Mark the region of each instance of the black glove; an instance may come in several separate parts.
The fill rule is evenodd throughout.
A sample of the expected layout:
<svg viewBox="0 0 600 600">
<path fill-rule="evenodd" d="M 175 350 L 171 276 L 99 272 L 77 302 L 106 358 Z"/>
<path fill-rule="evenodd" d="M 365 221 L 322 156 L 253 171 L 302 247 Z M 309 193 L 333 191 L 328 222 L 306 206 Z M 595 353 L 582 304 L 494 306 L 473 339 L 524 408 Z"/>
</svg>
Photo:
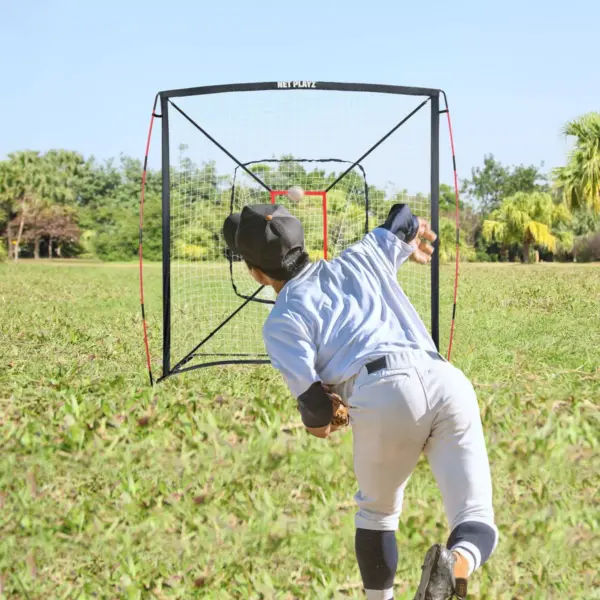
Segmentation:
<svg viewBox="0 0 600 600">
<path fill-rule="evenodd" d="M 396 204 L 391 208 L 385 223 L 379 227 L 392 231 L 400 240 L 409 243 L 414 239 L 419 229 L 419 220 L 411 211 L 407 204 Z"/>
</svg>

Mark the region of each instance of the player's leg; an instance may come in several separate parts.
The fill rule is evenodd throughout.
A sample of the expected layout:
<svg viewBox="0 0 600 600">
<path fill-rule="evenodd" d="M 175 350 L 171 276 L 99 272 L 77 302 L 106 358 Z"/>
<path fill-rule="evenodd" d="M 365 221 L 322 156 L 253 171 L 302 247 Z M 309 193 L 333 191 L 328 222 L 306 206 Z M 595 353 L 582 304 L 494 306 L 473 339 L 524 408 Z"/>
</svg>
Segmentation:
<svg viewBox="0 0 600 600">
<path fill-rule="evenodd" d="M 459 582 L 461 595 L 466 594 L 466 578 L 487 561 L 497 545 L 498 533 L 494 521 L 494 513 L 492 501 L 492 484 L 486 447 L 476 395 L 472 385 L 461 371 L 448 363 L 439 361 L 434 364 L 430 363 L 425 375 L 425 384 L 432 407 L 437 412 L 432 424 L 431 435 L 424 450 L 442 495 L 451 532 L 445 547 L 439 546 L 432 547 L 426 559 L 420 588 L 416 598 L 445 599 L 443 592 L 426 595 L 427 586 L 444 588 L 443 581 L 436 583 L 434 579 L 447 580 L 445 573 L 449 571 Z"/>
<path fill-rule="evenodd" d="M 354 449 L 354 466 L 359 488 L 355 498 L 357 504 L 355 549 L 364 587 L 369 600 L 381 599 L 386 600 L 393 597 L 393 583 L 398 561 L 395 533 L 397 529 L 402 505 L 404 490 L 428 437 L 431 419 L 423 386 L 415 368 L 384 370 L 366 377 L 359 377 L 356 383 L 355 390 L 349 400 Z"/>
</svg>

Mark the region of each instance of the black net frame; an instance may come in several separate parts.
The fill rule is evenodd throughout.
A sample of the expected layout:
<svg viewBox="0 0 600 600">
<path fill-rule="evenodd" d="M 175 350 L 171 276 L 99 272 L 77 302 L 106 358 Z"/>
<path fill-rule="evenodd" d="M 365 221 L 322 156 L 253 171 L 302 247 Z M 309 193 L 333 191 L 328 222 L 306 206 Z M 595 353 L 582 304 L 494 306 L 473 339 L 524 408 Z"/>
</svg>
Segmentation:
<svg viewBox="0 0 600 600">
<path fill-rule="evenodd" d="M 270 82 L 230 84 L 177 89 L 160 92 L 157 97 L 161 107 L 161 114 L 156 113 L 156 102 L 153 110 L 151 124 L 155 117 L 161 118 L 162 214 L 162 311 L 163 315 L 162 356 L 162 374 L 156 381 L 161 381 L 173 375 L 201 368 L 233 364 L 269 364 L 268 358 L 249 358 L 231 353 L 230 358 L 187 366 L 197 351 L 243 309 L 250 302 L 257 301 L 262 287 L 247 297 L 236 293 L 242 302 L 225 320 L 183 357 L 172 365 L 171 348 L 171 292 L 170 169 L 169 110 L 176 110 L 218 148 L 236 163 L 236 170 L 241 169 L 269 191 L 269 187 L 252 173 L 248 166 L 259 161 L 241 162 L 180 108 L 173 100 L 177 98 L 213 94 L 276 90 L 283 92 L 287 90 L 363 92 L 422 97 L 424 100 L 355 161 L 339 161 L 348 163 L 348 168 L 330 185 L 329 190 L 353 168 L 362 168 L 360 163 L 398 129 L 426 105 L 430 103 L 430 209 L 432 230 L 439 235 L 439 197 L 440 169 L 439 120 L 441 114 L 448 113 L 447 102 L 445 110 L 440 111 L 440 95 L 445 93 L 440 89 L 376 84 L 309 81 L 289 82 Z M 439 252 L 434 252 L 431 263 L 431 326 L 430 331 L 435 344 L 439 351 Z M 140 277 L 145 340 L 150 381 L 154 383 L 148 346 L 143 303 L 142 262 L 142 225 L 140 221 Z M 144 174 L 146 170 L 149 146 L 148 142 L 144 164 Z M 366 213 L 365 231 L 368 231 L 368 209 Z M 329 159 L 304 159 L 316 162 Z M 453 156 L 455 172 L 457 167 Z"/>
</svg>

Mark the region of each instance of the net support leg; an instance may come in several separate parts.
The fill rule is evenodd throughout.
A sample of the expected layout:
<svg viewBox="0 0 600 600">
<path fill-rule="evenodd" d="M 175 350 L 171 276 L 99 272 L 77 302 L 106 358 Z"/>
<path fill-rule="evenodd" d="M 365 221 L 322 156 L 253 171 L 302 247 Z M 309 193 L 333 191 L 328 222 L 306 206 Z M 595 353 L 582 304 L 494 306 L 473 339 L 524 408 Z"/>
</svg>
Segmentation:
<svg viewBox="0 0 600 600">
<path fill-rule="evenodd" d="M 431 227 L 438 237 L 435 243 L 435 251 L 433 254 L 431 264 L 431 328 L 432 338 L 438 351 L 440 346 L 439 341 L 439 95 L 431 95 L 431 193 Z"/>
<path fill-rule="evenodd" d="M 170 267 L 171 263 L 170 248 L 170 172 L 168 100 L 162 96 L 161 101 L 162 123 L 162 248 L 163 308 L 163 377 L 170 372 L 171 319 L 171 286 Z"/>
</svg>

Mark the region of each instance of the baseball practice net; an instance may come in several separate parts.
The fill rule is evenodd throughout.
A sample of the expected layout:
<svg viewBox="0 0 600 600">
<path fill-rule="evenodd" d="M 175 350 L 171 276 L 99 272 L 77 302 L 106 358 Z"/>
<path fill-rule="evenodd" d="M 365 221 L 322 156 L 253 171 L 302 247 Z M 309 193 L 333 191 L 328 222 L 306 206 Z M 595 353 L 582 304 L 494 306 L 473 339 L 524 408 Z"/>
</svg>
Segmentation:
<svg viewBox="0 0 600 600">
<path fill-rule="evenodd" d="M 438 232 L 440 90 L 381 85 L 314 82 L 270 82 L 266 83 L 224 85 L 166 91 L 158 94 L 152 119 L 160 118 L 162 129 L 162 372 L 157 380 L 197 368 L 225 364 L 254 364 L 269 363 L 262 339 L 262 327 L 275 298 L 270 288 L 260 288 L 249 274 L 243 260 L 228 250 L 221 232 L 225 217 L 249 204 L 272 202 L 285 205 L 304 225 L 307 249 L 312 260 L 331 260 L 373 228 L 382 223 L 394 203 L 407 202 L 415 214 L 427 218 Z M 407 263 L 399 271 L 399 281 L 439 345 L 439 263 L 435 252 L 430 266 Z M 304 190 L 301 200 L 287 195 L 292 186 Z M 144 326 L 149 371 L 152 376 L 145 315 Z M 140 278 L 142 274 L 142 230 L 140 222 Z M 149 136 L 144 173 L 148 161 Z"/>
</svg>

